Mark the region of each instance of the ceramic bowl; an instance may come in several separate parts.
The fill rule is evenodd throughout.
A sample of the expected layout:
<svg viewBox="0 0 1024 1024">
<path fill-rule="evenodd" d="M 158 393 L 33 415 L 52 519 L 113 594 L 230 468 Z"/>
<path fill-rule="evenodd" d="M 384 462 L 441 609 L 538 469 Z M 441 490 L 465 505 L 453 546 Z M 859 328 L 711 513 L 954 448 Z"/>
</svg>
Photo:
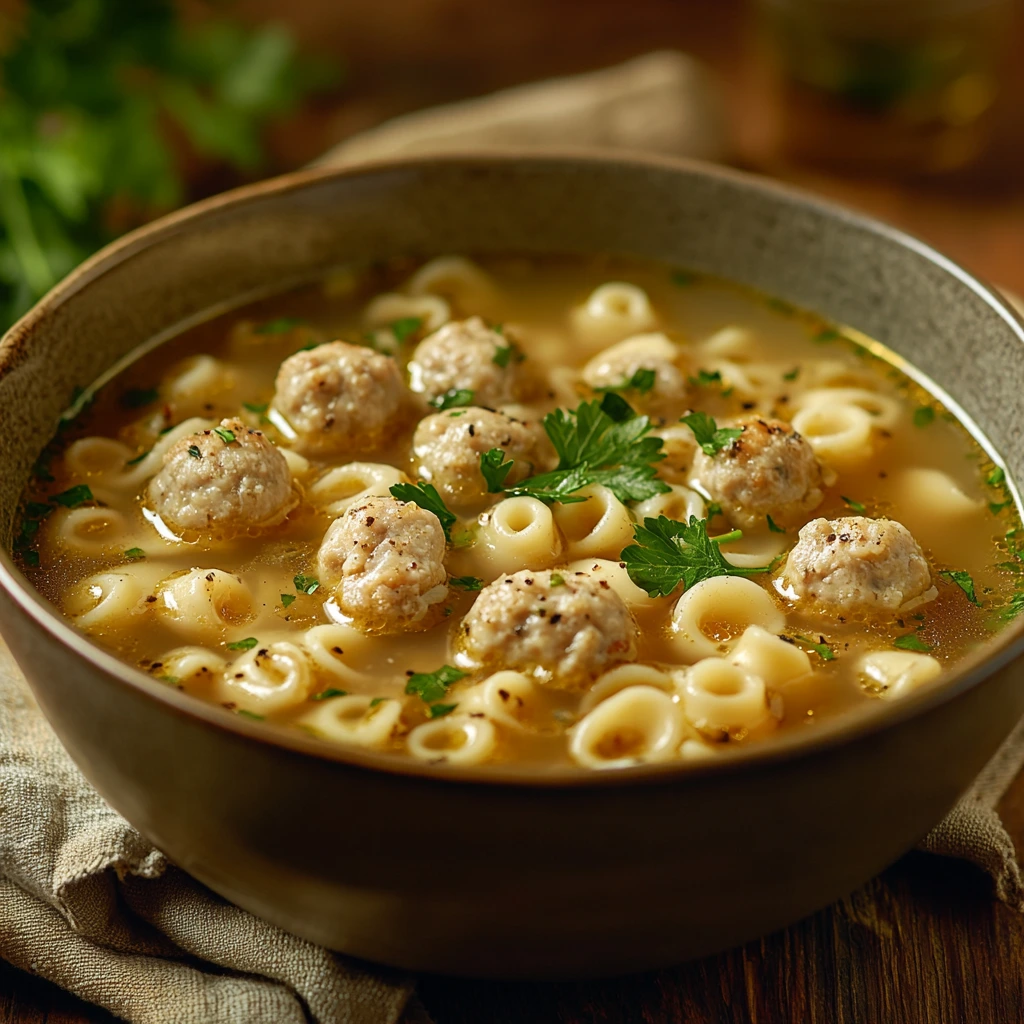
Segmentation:
<svg viewBox="0 0 1024 1024">
<path fill-rule="evenodd" d="M 508 766 L 485 770 L 419 764 L 337 746 L 232 715 L 160 684 L 90 643 L 37 595 L 5 555 L 0 557 L 0 627 L 47 716 L 72 756 L 108 802 L 183 868 L 232 901 L 297 934 L 346 953 L 402 967 L 467 975 L 518 977 L 589 976 L 651 967 L 717 951 L 786 924 L 847 893 L 911 847 L 945 814 L 1024 712 L 1021 623 L 1010 627 L 936 686 L 900 702 L 786 734 L 770 744 L 698 766 L 660 765 L 597 774 L 568 769 L 537 777 Z M 1012 312 L 986 287 L 925 245 L 869 220 L 755 178 L 699 165 L 572 156 L 525 158 L 491 156 L 418 160 L 353 170 L 300 173 L 230 193 L 172 215 L 117 242 L 76 270 L 0 342 L 0 542 L 8 551 L 19 495 L 74 386 L 90 383 L 147 339 L 345 260 L 459 252 L 603 252 L 657 259 L 734 279 L 876 337 L 917 366 L 1001 455 L 1012 477 L 1024 472 L 1024 331 Z"/>
</svg>

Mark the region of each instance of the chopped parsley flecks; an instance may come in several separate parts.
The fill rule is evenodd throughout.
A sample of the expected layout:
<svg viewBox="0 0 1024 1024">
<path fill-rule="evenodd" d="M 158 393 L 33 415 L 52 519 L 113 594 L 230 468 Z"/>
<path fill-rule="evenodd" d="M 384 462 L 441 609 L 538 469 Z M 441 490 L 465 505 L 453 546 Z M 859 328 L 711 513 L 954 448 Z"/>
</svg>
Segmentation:
<svg viewBox="0 0 1024 1024">
<path fill-rule="evenodd" d="M 296 599 L 296 595 L 283 593 L 280 595 L 282 606 L 287 609 Z"/>
<path fill-rule="evenodd" d="M 389 490 L 391 495 L 400 501 L 411 502 L 434 514 L 439 519 L 447 541 L 451 541 L 451 528 L 457 521 L 457 516 L 448 509 L 436 488 L 431 484 L 422 482 L 417 484 L 400 483 L 392 485 Z"/>
<path fill-rule="evenodd" d="M 276 335 L 288 333 L 298 327 L 305 325 L 305 321 L 299 318 L 286 316 L 282 316 L 263 323 L 254 328 L 254 333 L 260 335 Z"/>
<path fill-rule="evenodd" d="M 294 576 L 293 581 L 296 591 L 303 594 L 311 595 L 317 591 L 320 587 L 320 583 L 318 579 L 312 576 L 298 574 Z"/>
<path fill-rule="evenodd" d="M 625 563 L 630 579 L 652 597 L 669 596 L 682 582 L 686 590 L 703 580 L 721 576 L 751 576 L 769 571 L 769 566 L 746 568 L 734 566 L 722 555 L 719 544 L 742 538 L 742 532 L 738 530 L 713 538 L 707 534 L 707 521 L 692 516 L 687 524 L 660 515 L 657 519 L 645 518 L 642 525 L 633 525 L 635 543 L 621 551 L 620 560 Z"/>
<path fill-rule="evenodd" d="M 930 406 L 920 406 L 913 412 L 913 423 L 915 427 L 923 428 L 933 423 L 936 417 L 936 413 L 934 408 Z"/>
<path fill-rule="evenodd" d="M 133 547 L 124 551 L 124 557 L 130 560 L 138 560 L 147 558 L 146 553 L 141 547 Z"/>
<path fill-rule="evenodd" d="M 860 515 L 866 511 L 866 507 L 864 504 L 844 495 L 841 495 L 841 499 L 851 510 Z"/>
<path fill-rule="evenodd" d="M 712 457 L 718 452 L 731 446 L 733 442 L 741 436 L 744 428 L 719 428 L 714 418 L 703 412 L 693 412 L 681 418 L 680 422 L 689 426 L 695 437 L 699 446 L 705 454 Z"/>
<path fill-rule="evenodd" d="M 430 719 L 434 719 L 446 716 L 458 707 L 457 703 L 448 704 L 440 703 L 434 703 L 428 706 L 428 715 Z"/>
<path fill-rule="evenodd" d="M 310 699 L 314 701 L 323 701 L 335 697 L 346 696 L 349 692 L 343 689 L 330 687 L 312 695 Z"/>
<path fill-rule="evenodd" d="M 599 393 L 607 393 L 631 390 L 641 393 L 649 392 L 654 387 L 657 377 L 656 370 L 647 368 L 638 368 L 630 377 L 616 384 L 596 387 L 592 390 Z"/>
<path fill-rule="evenodd" d="M 71 510 L 95 499 L 89 486 L 84 484 L 78 484 L 58 494 L 51 496 L 50 501 Z"/>
<path fill-rule="evenodd" d="M 506 460 L 504 450 L 497 448 L 493 448 L 480 455 L 480 468 L 489 493 L 498 493 L 504 489 L 506 480 L 514 464 L 512 460 Z"/>
<path fill-rule="evenodd" d="M 769 531 L 774 533 L 785 534 L 786 530 L 776 524 L 770 515 L 766 515 L 766 520 Z"/>
<path fill-rule="evenodd" d="M 968 572 L 961 570 L 948 570 L 939 572 L 940 577 L 954 584 L 962 590 L 972 604 L 979 605 L 980 603 L 976 595 L 975 586 L 972 576 Z"/>
<path fill-rule="evenodd" d="M 226 644 L 228 650 L 237 651 L 247 651 L 256 647 L 259 642 L 257 638 L 253 637 L 248 637 L 241 640 Z"/>
<path fill-rule="evenodd" d="M 915 633 L 911 633 L 900 636 L 893 641 L 893 646 L 898 649 L 902 650 L 922 653 L 931 651 L 932 647 L 924 641 Z"/>
<path fill-rule="evenodd" d="M 443 411 L 472 405 L 474 398 L 474 391 L 469 389 L 458 389 L 452 388 L 443 394 L 430 400 L 429 404 L 439 411 Z"/>
<path fill-rule="evenodd" d="M 798 634 L 792 634 L 789 636 L 784 636 L 783 639 L 790 640 L 802 645 L 825 661 L 835 660 L 836 656 L 832 649 L 825 641 L 823 636 L 819 636 L 819 640 L 816 642 L 811 638 Z"/>
<path fill-rule="evenodd" d="M 188 454 L 192 457 L 198 459 L 202 458 L 202 454 L 200 449 L 195 445 L 191 445 L 188 449 Z"/>
<path fill-rule="evenodd" d="M 411 673 L 408 678 L 405 689 L 405 694 L 418 695 L 425 703 L 432 704 L 443 699 L 446 695 L 450 686 L 466 677 L 467 673 L 453 666 L 444 665 L 436 671 L 429 673 Z"/>
<path fill-rule="evenodd" d="M 481 578 L 473 576 L 462 576 L 458 577 L 450 577 L 448 581 L 449 585 L 455 589 L 467 592 L 474 592 L 479 591 L 484 587 L 484 582 Z"/>
<path fill-rule="evenodd" d="M 213 432 L 223 441 L 225 445 L 230 445 L 236 441 L 236 435 L 232 430 L 219 426 L 213 428 Z"/>
<path fill-rule="evenodd" d="M 254 414 L 259 415 L 265 414 L 269 407 L 269 403 L 263 403 L 243 402 L 242 404 L 244 409 Z"/>
<path fill-rule="evenodd" d="M 550 585 L 552 588 L 565 585 L 565 579 L 560 573 L 552 573 L 550 580 Z"/>
<path fill-rule="evenodd" d="M 402 344 L 422 328 L 424 321 L 419 317 L 411 316 L 409 317 L 399 318 L 388 325 L 397 342 Z"/>
</svg>

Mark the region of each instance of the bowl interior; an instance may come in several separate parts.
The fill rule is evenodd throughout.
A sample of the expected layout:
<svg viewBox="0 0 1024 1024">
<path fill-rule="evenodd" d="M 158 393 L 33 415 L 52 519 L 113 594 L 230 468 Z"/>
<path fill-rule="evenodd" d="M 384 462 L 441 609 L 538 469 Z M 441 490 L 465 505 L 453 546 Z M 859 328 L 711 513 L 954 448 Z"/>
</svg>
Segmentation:
<svg viewBox="0 0 1024 1024">
<path fill-rule="evenodd" d="M 987 288 L 922 243 L 856 215 L 742 174 L 672 161 L 622 161 L 579 156 L 523 158 L 489 156 L 419 160 L 344 171 L 307 172 L 255 185 L 182 211 L 125 238 L 89 261 L 52 292 L 0 341 L 0 544 L 9 551 L 20 494 L 34 462 L 51 435 L 75 388 L 89 385 L 142 344 L 173 335 L 188 323 L 345 263 L 449 253 L 608 253 L 660 261 L 729 278 L 820 314 L 876 339 L 913 364 L 933 391 L 956 410 L 1012 477 L 1024 475 L 1020 398 L 1024 376 L 1024 330 L 1012 311 Z M 961 682 L 998 648 L 1008 657 L 1023 627 L 1015 624 L 976 655 L 946 685 Z M 0 577 L 21 578 L 1 553 Z M 898 718 L 936 696 L 913 697 Z M 143 686 L 144 676 L 127 667 L 122 671 Z"/>
</svg>

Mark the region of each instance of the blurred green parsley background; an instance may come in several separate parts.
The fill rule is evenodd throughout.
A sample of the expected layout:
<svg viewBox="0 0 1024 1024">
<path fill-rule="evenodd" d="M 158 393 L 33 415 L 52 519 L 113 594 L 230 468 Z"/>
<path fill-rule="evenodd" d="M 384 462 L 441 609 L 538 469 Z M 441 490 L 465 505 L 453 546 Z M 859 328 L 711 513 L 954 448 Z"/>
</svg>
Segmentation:
<svg viewBox="0 0 1024 1024">
<path fill-rule="evenodd" d="M 234 181 L 251 178 L 268 169 L 262 134 L 268 122 L 288 114 L 309 94 L 334 83 L 336 72 L 322 61 L 299 55 L 289 31 L 279 26 L 247 27 L 230 18 L 230 3 L 210 3 L 204 16 L 184 23 L 173 0 L 31 0 L 0 9 L 0 333 L 83 258 L 124 231 L 193 198 L 189 184 L 196 166 L 207 163 L 229 168 Z"/>
</svg>

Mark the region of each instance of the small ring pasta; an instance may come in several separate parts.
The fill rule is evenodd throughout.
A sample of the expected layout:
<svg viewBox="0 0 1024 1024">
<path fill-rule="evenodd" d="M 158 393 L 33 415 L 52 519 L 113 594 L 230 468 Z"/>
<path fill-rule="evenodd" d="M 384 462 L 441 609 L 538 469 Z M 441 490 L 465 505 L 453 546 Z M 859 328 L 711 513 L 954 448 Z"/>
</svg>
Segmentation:
<svg viewBox="0 0 1024 1024">
<path fill-rule="evenodd" d="M 656 606 L 665 599 L 651 597 L 631 580 L 623 562 L 607 559 L 581 559 L 570 563 L 566 567 L 566 573 L 575 573 L 582 572 L 606 581 L 631 609 L 640 610 L 648 609 Z"/>
<path fill-rule="evenodd" d="M 226 628 L 241 624 L 251 619 L 254 613 L 253 598 L 247 586 L 237 577 L 217 569 L 198 568 L 181 575 L 168 578 L 159 585 L 155 609 L 168 626 L 183 634 L 214 637 Z"/>
<path fill-rule="evenodd" d="M 246 652 L 227 667 L 215 686 L 218 700 L 222 703 L 229 703 L 242 710 L 260 714 L 280 712 L 296 706 L 308 699 L 312 683 L 311 673 L 304 652 L 295 644 L 285 641 L 280 641 Z"/>
<path fill-rule="evenodd" d="M 627 509 L 609 489 L 601 485 L 594 484 L 575 492 L 585 501 L 554 505 L 552 511 L 555 523 L 566 540 L 566 555 L 573 559 L 595 557 L 616 558 L 633 539 L 633 521 Z"/>
<path fill-rule="evenodd" d="M 387 746 L 401 726 L 402 700 L 394 698 L 374 698 L 366 694 L 354 694 L 330 698 L 321 702 L 316 709 L 303 716 L 300 722 L 322 737 L 334 741 L 354 744 L 368 748 L 381 748 Z"/>
<path fill-rule="evenodd" d="M 390 487 L 396 484 L 410 482 L 408 476 L 400 470 L 387 464 L 354 462 L 345 465 L 332 468 L 308 486 L 306 494 L 310 503 L 330 515 L 336 517 L 340 516 L 353 504 L 368 497 L 390 494 Z"/>
<path fill-rule="evenodd" d="M 788 543 L 786 536 L 778 533 L 745 533 L 741 539 L 722 545 L 720 549 L 726 560 L 731 564 L 740 568 L 757 568 L 769 565 L 774 559 L 784 551 Z"/>
<path fill-rule="evenodd" d="M 70 477 L 81 480 L 94 477 L 107 478 L 122 474 L 127 463 L 133 458 L 135 453 L 130 447 L 115 439 L 97 436 L 88 436 L 75 441 L 68 447 L 64 454 L 65 469 Z"/>
<path fill-rule="evenodd" d="M 762 678 L 768 687 L 775 688 L 793 679 L 807 675 L 812 671 L 810 659 L 805 651 L 756 625 L 752 625 L 747 628 L 729 656 L 729 662 L 748 673 Z"/>
<path fill-rule="evenodd" d="M 480 517 L 480 524 L 471 553 L 474 562 L 478 564 L 482 573 L 491 578 L 503 574 L 510 574 L 526 568 L 536 569 L 549 568 L 560 559 L 562 552 L 562 541 L 550 507 L 534 498 L 526 497 L 505 498 Z"/>
<path fill-rule="evenodd" d="M 757 343 L 752 332 L 748 329 L 736 326 L 727 326 L 720 329 L 699 343 L 696 347 L 702 356 L 727 360 L 747 360 L 757 353 L 758 349 Z"/>
<path fill-rule="evenodd" d="M 458 306 L 464 312 L 481 313 L 494 300 L 496 289 L 493 281 L 481 268 L 471 261 L 461 256 L 443 256 L 431 260 L 414 273 L 406 283 L 405 289 L 410 296 L 434 295 Z"/>
<path fill-rule="evenodd" d="M 145 608 L 142 602 L 145 587 L 136 576 L 127 572 L 106 572 L 91 576 L 70 588 L 64 599 L 64 612 L 82 629 L 95 630 L 128 626 Z"/>
<path fill-rule="evenodd" d="M 234 386 L 234 375 L 226 364 L 207 354 L 201 354 L 186 359 L 180 364 L 165 378 L 162 390 L 168 400 L 176 405 L 201 403 L 216 395 L 229 390 Z"/>
<path fill-rule="evenodd" d="M 902 411 L 900 403 L 895 399 L 882 393 L 864 388 L 846 387 L 813 388 L 805 392 L 796 399 L 794 405 L 797 411 L 824 406 L 851 405 L 861 408 L 871 416 L 873 425 L 878 428 L 891 430 L 898 425 Z"/>
<path fill-rule="evenodd" d="M 785 617 L 765 590 L 749 579 L 737 576 L 720 576 L 698 582 L 682 594 L 673 611 L 671 627 L 677 650 L 691 659 L 715 657 L 724 644 L 739 636 L 751 625 L 757 625 L 772 633 L 779 633 L 785 627 Z M 715 634 L 709 635 L 709 627 Z"/>
<path fill-rule="evenodd" d="M 443 761 L 458 765 L 473 765 L 485 762 L 494 754 L 497 744 L 497 735 L 494 724 L 485 717 L 473 717 L 467 714 L 452 714 L 416 726 L 407 736 L 406 747 L 409 754 L 423 761 Z"/>
<path fill-rule="evenodd" d="M 876 651 L 861 657 L 857 667 L 858 673 L 869 689 L 875 691 L 883 700 L 896 700 L 909 694 L 915 690 L 932 682 L 940 676 L 942 671 L 941 663 L 935 657 L 919 653 L 899 651 Z"/>
<path fill-rule="evenodd" d="M 669 492 L 657 495 L 639 502 L 634 507 L 634 512 L 638 520 L 663 516 L 681 522 L 688 522 L 691 516 L 695 516 L 699 519 L 705 519 L 706 509 L 704 499 L 697 492 L 679 484 L 673 484 Z"/>
<path fill-rule="evenodd" d="M 675 757 L 683 736 L 683 724 L 678 705 L 664 690 L 648 685 L 636 685 L 623 689 L 604 700 L 586 714 L 571 730 L 570 754 L 577 763 L 590 768 L 617 768 L 639 763 L 661 761 Z"/>
<path fill-rule="evenodd" d="M 682 696 L 686 719 L 697 729 L 703 732 L 721 733 L 748 732 L 773 721 L 768 704 L 764 680 L 720 657 L 710 657 L 696 663 L 685 674 Z"/>
<path fill-rule="evenodd" d="M 627 688 L 634 686 L 648 686 L 674 695 L 676 691 L 676 684 L 672 676 L 651 666 L 634 663 L 619 666 L 601 675 L 583 697 L 579 705 L 579 713 L 584 716 L 600 703 Z"/>
<path fill-rule="evenodd" d="M 429 333 L 437 330 L 451 319 L 451 311 L 448 303 L 443 299 L 435 295 L 408 296 L 397 293 L 384 293 L 371 300 L 364 311 L 364 319 L 370 327 L 385 327 L 400 320 L 413 318 L 422 321 L 422 332 Z"/>
<path fill-rule="evenodd" d="M 223 671 L 228 662 L 223 656 L 199 646 L 185 646 L 169 651 L 150 667 L 149 672 L 154 673 L 159 672 L 158 678 L 162 677 L 175 683 L 185 689 L 193 689 L 198 684 L 212 683 Z"/>
<path fill-rule="evenodd" d="M 571 318 L 574 330 L 584 341 L 596 344 L 609 344 L 635 334 L 651 330 L 656 326 L 657 320 L 645 290 L 626 282 L 608 282 L 596 288 L 581 306 L 573 310 Z"/>
<path fill-rule="evenodd" d="M 814 405 L 799 411 L 792 419 L 792 427 L 806 439 L 818 457 L 827 464 L 838 469 L 852 469 L 870 460 L 873 451 L 872 440 L 872 417 L 858 405 L 848 404 L 830 405 Z"/>
<path fill-rule="evenodd" d="M 343 658 L 352 656 L 354 652 L 364 650 L 371 641 L 367 636 L 350 626 L 337 623 L 329 623 L 308 629 L 302 638 L 302 643 L 317 676 L 352 685 L 366 685 L 380 681 L 378 674 L 365 673 L 351 667 Z"/>
<path fill-rule="evenodd" d="M 461 693 L 459 701 L 459 710 L 467 714 L 482 713 L 491 721 L 518 732 L 555 732 L 553 718 L 551 727 L 545 728 L 540 721 L 544 711 L 541 691 L 527 675 L 511 670 L 504 670 L 493 674 L 482 682 Z"/>
<path fill-rule="evenodd" d="M 90 557 L 121 551 L 130 545 L 130 527 L 124 515 L 112 508 L 81 507 L 71 510 L 62 510 L 48 525 L 50 536 L 65 552 Z"/>
</svg>

